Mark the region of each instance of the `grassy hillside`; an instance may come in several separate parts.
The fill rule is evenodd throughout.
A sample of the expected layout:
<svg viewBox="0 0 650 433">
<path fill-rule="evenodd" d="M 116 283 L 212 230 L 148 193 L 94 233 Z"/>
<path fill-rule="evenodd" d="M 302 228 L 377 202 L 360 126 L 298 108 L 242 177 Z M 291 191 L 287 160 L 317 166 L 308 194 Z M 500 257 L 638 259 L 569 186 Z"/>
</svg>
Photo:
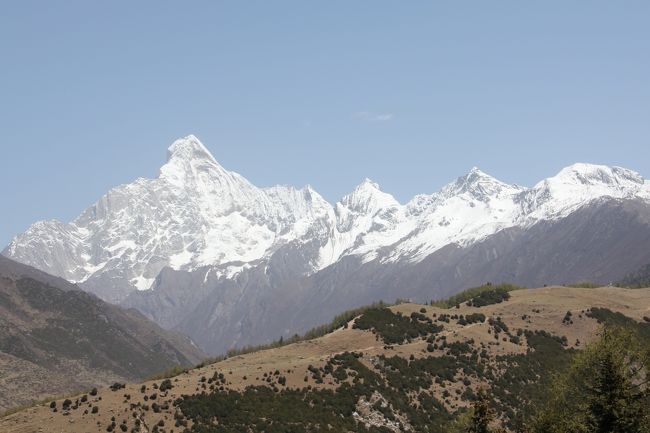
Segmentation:
<svg viewBox="0 0 650 433">
<path fill-rule="evenodd" d="M 349 313 L 325 328 L 330 331 L 313 339 L 279 342 L 271 347 L 229 357 L 171 377 L 118 387 L 72 398 L 64 409 L 64 400 L 57 400 L 54 407 L 44 405 L 6 417 L 0 423 L 1 431 L 18 432 L 45 425 L 70 431 L 106 431 L 211 432 L 449 432 L 467 421 L 482 389 L 490 396 L 490 409 L 498 415 L 495 422 L 509 431 L 517 431 L 545 406 L 554 375 L 563 374 L 582 349 L 596 340 L 604 325 L 626 325 L 650 341 L 649 324 L 643 320 L 650 310 L 650 291 L 609 288 L 590 289 L 558 287 L 501 291 L 493 287 L 480 289 L 440 307 L 405 303 L 391 306 L 379 305 Z"/>
</svg>

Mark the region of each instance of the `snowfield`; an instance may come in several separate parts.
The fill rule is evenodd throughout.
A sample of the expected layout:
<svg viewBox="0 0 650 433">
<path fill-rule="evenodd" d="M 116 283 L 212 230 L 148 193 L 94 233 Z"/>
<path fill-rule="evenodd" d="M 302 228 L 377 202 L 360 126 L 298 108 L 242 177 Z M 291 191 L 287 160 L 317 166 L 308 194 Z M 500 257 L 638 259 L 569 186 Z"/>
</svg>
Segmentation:
<svg viewBox="0 0 650 433">
<path fill-rule="evenodd" d="M 174 142 L 168 149 L 168 158 L 156 179 L 139 179 L 112 189 L 68 225 L 54 220 L 35 223 L 25 232 L 15 237 L 2 254 L 74 282 L 102 279 L 127 288 L 119 293 L 106 293 L 105 299 L 118 300 L 131 290 L 148 290 L 164 267 L 189 271 L 211 266 L 228 278 L 233 278 L 242 270 L 268 258 L 286 244 L 316 244 L 306 256 L 305 274 L 314 273 L 350 255 L 356 255 L 367 261 L 378 259 L 384 262 L 418 262 L 448 244 L 469 245 L 506 228 L 529 226 L 540 221 L 562 218 L 600 198 L 638 198 L 650 202 L 650 183 L 636 172 L 622 168 L 578 163 L 571 166 L 529 188 L 504 183 L 475 168 L 437 192 L 419 195 L 403 205 L 368 178 L 333 206 L 309 186 L 301 189 L 285 186 L 257 188 L 239 174 L 225 170 L 197 138 L 191 135 Z"/>
</svg>

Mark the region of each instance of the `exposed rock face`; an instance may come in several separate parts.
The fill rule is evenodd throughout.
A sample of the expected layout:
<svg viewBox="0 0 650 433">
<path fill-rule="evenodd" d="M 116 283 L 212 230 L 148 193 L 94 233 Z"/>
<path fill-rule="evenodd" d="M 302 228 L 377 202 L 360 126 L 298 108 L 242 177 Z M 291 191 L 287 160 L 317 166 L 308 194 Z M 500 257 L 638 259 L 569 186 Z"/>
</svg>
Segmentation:
<svg viewBox="0 0 650 433">
<path fill-rule="evenodd" d="M 379 428 L 383 427 L 391 431 L 396 433 L 413 431 L 406 418 L 397 414 L 395 420 L 390 420 L 385 417 L 384 414 L 374 407 L 377 405 L 383 409 L 389 408 L 390 404 L 386 400 L 379 392 L 375 391 L 368 400 L 363 396 L 358 402 L 356 406 L 356 410 L 352 415 L 358 423 L 362 424 L 367 428 L 372 427 Z"/>
<path fill-rule="evenodd" d="M 211 352 L 220 352 L 234 346 L 259 343 L 304 330 L 328 320 L 341 310 L 379 300 L 413 297 L 420 300 L 443 297 L 459 289 L 491 280 L 534 285 L 592 280 L 605 283 L 616 280 L 650 262 L 648 236 L 650 184 L 637 173 L 621 168 L 576 163 L 531 188 L 506 184 L 474 168 L 436 193 L 417 196 L 403 205 L 368 178 L 333 206 L 310 187 L 299 189 L 282 186 L 259 189 L 238 174 L 225 170 L 195 136 L 189 136 L 170 145 L 167 162 L 156 179 L 142 179 L 114 188 L 69 225 L 55 221 L 39 222 L 14 239 L 2 254 L 74 282 L 106 300 L 135 307 L 165 327 L 185 331 Z"/>
</svg>

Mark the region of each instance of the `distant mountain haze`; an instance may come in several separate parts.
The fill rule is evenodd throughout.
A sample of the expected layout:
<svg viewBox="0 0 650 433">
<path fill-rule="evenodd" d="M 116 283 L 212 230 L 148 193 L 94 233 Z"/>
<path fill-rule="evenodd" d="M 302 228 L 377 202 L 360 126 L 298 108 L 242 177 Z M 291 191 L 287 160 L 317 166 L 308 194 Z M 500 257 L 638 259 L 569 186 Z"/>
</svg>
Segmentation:
<svg viewBox="0 0 650 433">
<path fill-rule="evenodd" d="M 239 174 L 225 170 L 195 136 L 189 136 L 173 142 L 157 179 L 139 179 L 111 190 L 69 224 L 53 220 L 35 223 L 4 249 L 4 255 L 70 281 L 108 301 L 134 307 L 164 327 L 187 333 L 206 350 L 217 353 L 235 346 L 258 343 L 299 332 L 326 321 L 341 310 L 381 299 L 410 298 L 424 300 L 446 296 L 464 287 L 492 280 L 534 285 L 593 280 L 605 283 L 618 280 L 650 263 L 650 183 L 639 174 L 625 168 L 577 163 L 529 188 L 506 184 L 475 168 L 435 193 L 418 195 L 403 205 L 368 178 L 333 206 L 309 186 L 299 189 L 288 186 L 257 188 Z"/>
</svg>

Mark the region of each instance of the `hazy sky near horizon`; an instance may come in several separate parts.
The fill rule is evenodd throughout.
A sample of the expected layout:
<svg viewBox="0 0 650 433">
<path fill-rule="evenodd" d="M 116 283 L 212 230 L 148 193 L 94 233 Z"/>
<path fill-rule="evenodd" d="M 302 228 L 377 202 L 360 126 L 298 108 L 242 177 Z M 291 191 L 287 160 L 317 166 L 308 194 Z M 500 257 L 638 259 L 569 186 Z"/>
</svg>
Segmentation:
<svg viewBox="0 0 650 433">
<path fill-rule="evenodd" d="M 625 166 L 650 176 L 650 1 L 499 1 L 409 2 L 387 1 L 219 1 L 57 2 L 24 0 L 3 2 L 0 18 L 0 211 L 0 249 L 36 220 L 56 218 L 68 222 L 112 187 L 140 177 L 154 177 L 165 160 L 167 146 L 176 138 L 192 133 L 198 136 L 225 168 L 239 172 L 257 186 L 310 184 L 332 203 L 351 190 L 366 176 L 404 202 L 417 193 L 431 193 L 476 166 L 502 180 L 529 186 L 576 161 Z"/>
</svg>

